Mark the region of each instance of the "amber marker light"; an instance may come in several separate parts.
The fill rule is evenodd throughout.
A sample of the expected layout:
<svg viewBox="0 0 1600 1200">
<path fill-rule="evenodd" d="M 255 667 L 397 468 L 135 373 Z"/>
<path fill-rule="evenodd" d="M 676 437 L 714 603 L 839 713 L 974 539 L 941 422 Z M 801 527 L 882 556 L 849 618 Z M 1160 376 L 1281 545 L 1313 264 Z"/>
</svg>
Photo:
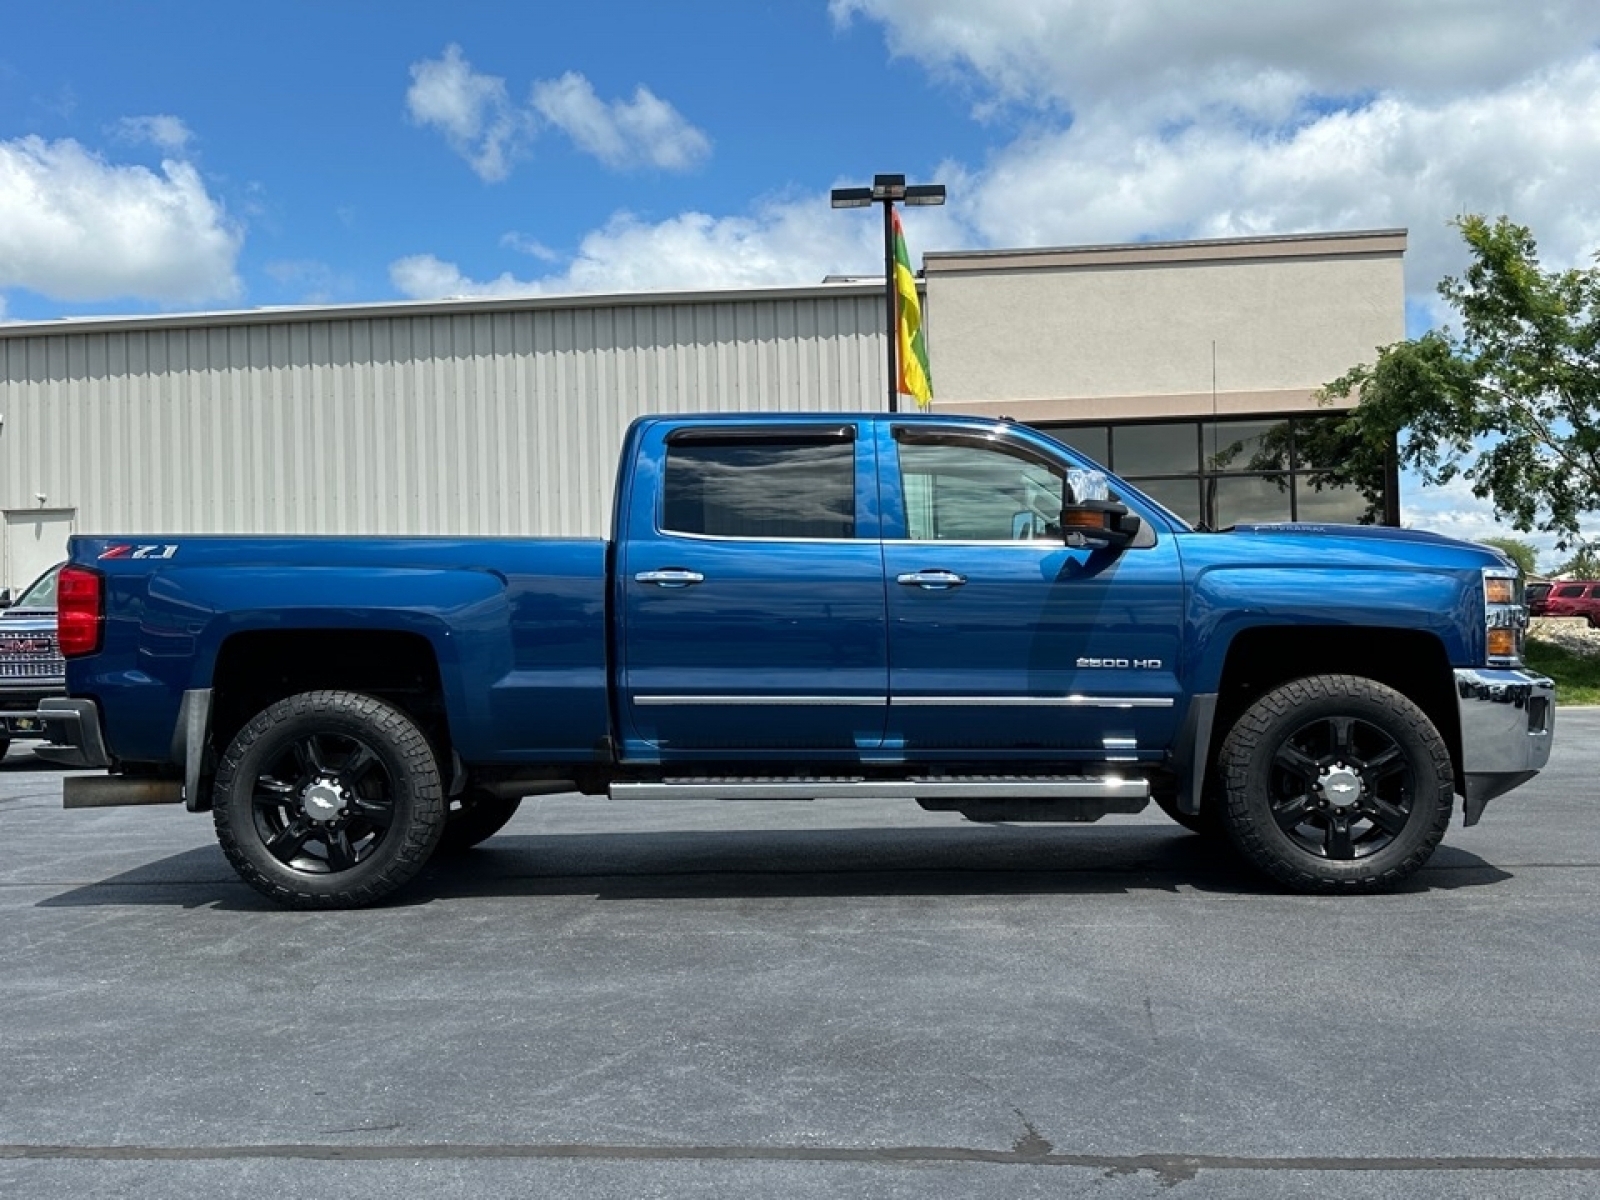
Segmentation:
<svg viewBox="0 0 1600 1200">
<path fill-rule="evenodd" d="M 1507 626 L 1488 628 L 1487 635 L 1487 648 L 1489 656 L 1496 658 L 1513 658 L 1518 656 L 1517 629 Z"/>
<path fill-rule="evenodd" d="M 1105 518 L 1102 512 L 1091 510 L 1075 510 L 1069 508 L 1061 514 L 1061 523 L 1063 527 L 1068 528 L 1102 530 L 1105 526 Z"/>
<path fill-rule="evenodd" d="M 1515 580 L 1510 578 L 1489 576 L 1484 579 L 1486 602 L 1492 605 L 1511 605 L 1515 603 Z"/>
</svg>

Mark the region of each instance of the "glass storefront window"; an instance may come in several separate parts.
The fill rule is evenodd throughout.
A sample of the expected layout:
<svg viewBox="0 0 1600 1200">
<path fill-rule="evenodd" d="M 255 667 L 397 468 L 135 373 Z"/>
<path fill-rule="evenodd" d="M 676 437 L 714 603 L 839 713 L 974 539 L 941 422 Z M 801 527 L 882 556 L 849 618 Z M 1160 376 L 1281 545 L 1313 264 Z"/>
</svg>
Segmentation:
<svg viewBox="0 0 1600 1200">
<path fill-rule="evenodd" d="M 1051 428 L 1047 431 L 1054 437 L 1082 453 L 1103 467 L 1109 467 L 1109 428 L 1103 425 L 1066 428 Z"/>
<path fill-rule="evenodd" d="M 1330 523 L 1382 522 L 1383 503 L 1373 509 L 1358 488 L 1334 485 L 1325 473 L 1332 464 L 1328 456 L 1339 454 L 1340 439 L 1326 436 L 1338 415 L 1303 414 L 1290 418 L 1213 419 L 1122 425 L 1100 423 L 1050 428 L 1051 434 L 1088 454 L 1187 520 L 1219 529 L 1241 523 L 1297 520 Z"/>
<path fill-rule="evenodd" d="M 1265 470 L 1288 469 L 1290 465 L 1291 424 L 1287 421 L 1220 421 L 1207 423 L 1202 427 L 1203 447 L 1207 467 L 1214 472 L 1257 472 Z"/>
<path fill-rule="evenodd" d="M 1297 495 L 1298 520 L 1304 522 L 1360 524 L 1374 524 L 1367 499 L 1359 490 L 1351 486 L 1330 484 L 1321 476 L 1301 476 L 1298 482 Z"/>
<path fill-rule="evenodd" d="M 1184 479 L 1129 479 L 1128 482 L 1150 497 L 1190 523 L 1197 525 L 1203 523 L 1203 510 L 1200 500 L 1200 481 L 1193 477 Z"/>
<path fill-rule="evenodd" d="M 1117 426 L 1112 431 L 1113 470 L 1118 474 L 1131 479 L 1138 476 L 1192 474 L 1200 470 L 1198 426 L 1195 422 Z"/>
<path fill-rule="evenodd" d="M 1220 529 L 1240 524 L 1283 522 L 1293 519 L 1288 476 L 1277 479 L 1247 476 L 1218 476 L 1207 482 L 1207 487 L 1211 490 L 1215 516 L 1215 527 Z"/>
</svg>

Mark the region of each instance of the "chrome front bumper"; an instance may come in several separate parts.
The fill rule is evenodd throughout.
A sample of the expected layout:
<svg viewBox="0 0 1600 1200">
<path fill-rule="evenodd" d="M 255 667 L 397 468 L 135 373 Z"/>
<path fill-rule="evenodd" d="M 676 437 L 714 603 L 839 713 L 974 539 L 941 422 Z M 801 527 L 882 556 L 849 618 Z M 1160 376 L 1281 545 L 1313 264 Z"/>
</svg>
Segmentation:
<svg viewBox="0 0 1600 1200">
<path fill-rule="evenodd" d="M 1547 764 L 1551 751 L 1555 708 L 1554 685 L 1550 679 L 1518 669 L 1467 668 L 1454 670 L 1461 731 L 1464 814 L 1466 826 L 1477 823 L 1487 802 L 1527 781 Z"/>
</svg>

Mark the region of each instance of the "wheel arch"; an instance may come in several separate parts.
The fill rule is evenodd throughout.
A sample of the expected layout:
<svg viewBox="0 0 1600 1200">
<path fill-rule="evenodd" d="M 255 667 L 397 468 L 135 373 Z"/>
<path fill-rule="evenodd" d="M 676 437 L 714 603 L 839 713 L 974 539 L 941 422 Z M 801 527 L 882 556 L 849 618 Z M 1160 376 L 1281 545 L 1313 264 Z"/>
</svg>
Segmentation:
<svg viewBox="0 0 1600 1200">
<path fill-rule="evenodd" d="M 1449 749 L 1458 792 L 1462 776 L 1460 717 L 1451 668 L 1443 643 L 1429 632 L 1350 626 L 1310 627 L 1260 627 L 1240 632 L 1229 645 L 1219 683 L 1207 761 L 1214 762 L 1229 731 L 1254 701 L 1279 685 L 1304 676 L 1331 674 L 1360 676 L 1388 686 L 1408 698 L 1426 714 Z"/>
<path fill-rule="evenodd" d="M 278 700 L 303 692 L 335 690 L 370 694 L 407 714 L 428 737 L 442 763 L 449 761 L 450 733 L 439 662 L 432 643 L 416 632 L 341 628 L 300 628 L 296 629 L 243 631 L 228 637 L 219 649 L 212 677 L 210 741 L 220 754 L 250 718 Z"/>
</svg>

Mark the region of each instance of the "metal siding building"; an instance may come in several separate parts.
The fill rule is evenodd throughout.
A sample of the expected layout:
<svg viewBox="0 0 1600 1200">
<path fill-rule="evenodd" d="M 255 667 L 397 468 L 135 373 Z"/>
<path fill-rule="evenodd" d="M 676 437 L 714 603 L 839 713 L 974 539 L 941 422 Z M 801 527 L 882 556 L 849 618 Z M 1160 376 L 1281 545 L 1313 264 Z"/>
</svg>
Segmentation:
<svg viewBox="0 0 1600 1200">
<path fill-rule="evenodd" d="M 6 514 L 3 584 L 16 587 L 57 558 L 68 532 L 221 532 L 601 535 L 608 529 L 615 455 L 627 423 L 641 414 L 719 410 L 843 410 L 882 407 L 886 387 L 881 284 L 855 283 L 792 289 L 599 297 L 530 298 L 0 325 L 0 507 Z"/>
</svg>

